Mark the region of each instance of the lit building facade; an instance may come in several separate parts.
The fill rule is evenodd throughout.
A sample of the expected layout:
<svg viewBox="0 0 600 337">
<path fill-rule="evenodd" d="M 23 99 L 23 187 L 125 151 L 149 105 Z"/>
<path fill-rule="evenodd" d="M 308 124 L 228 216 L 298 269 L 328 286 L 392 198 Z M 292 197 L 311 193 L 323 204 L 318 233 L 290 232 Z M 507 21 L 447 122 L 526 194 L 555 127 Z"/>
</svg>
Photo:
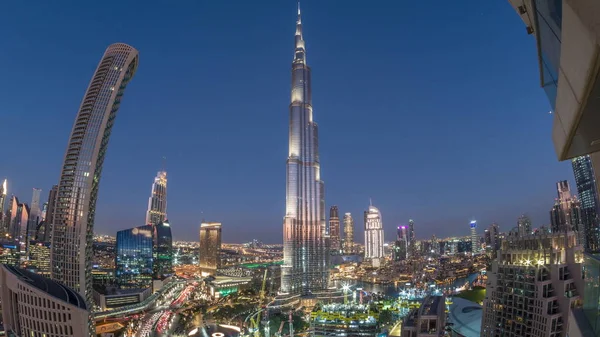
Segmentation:
<svg viewBox="0 0 600 337">
<path fill-rule="evenodd" d="M 406 259 L 408 255 L 409 239 L 409 234 L 406 226 L 399 226 L 397 229 L 397 237 L 394 243 L 393 252 L 393 261 L 402 261 Z"/>
<path fill-rule="evenodd" d="M 551 228 L 552 232 L 576 231 L 578 242 L 582 244 L 586 242 L 581 209 L 581 204 L 577 197 L 577 196 L 571 194 L 570 187 L 567 181 L 559 181 L 557 185 L 558 198 L 557 198 L 553 207 L 550 212 Z"/>
<path fill-rule="evenodd" d="M 598 218 L 598 210 L 599 204 L 597 186 L 595 175 L 590 156 L 586 155 L 572 159 L 572 165 L 579 198 L 581 205 L 581 217 L 584 242 L 584 246 L 585 250 L 591 253 L 596 253 L 600 251 L 600 222 Z"/>
<path fill-rule="evenodd" d="M 3 224 L 5 212 L 4 208 L 5 208 L 7 192 L 7 181 L 5 178 L 3 182 L 0 186 L 0 225 L 4 225 Z"/>
<path fill-rule="evenodd" d="M 470 232 L 472 252 L 474 253 L 474 254 L 479 252 L 479 246 L 480 246 L 479 242 L 479 238 L 477 234 L 476 227 L 477 229 L 477 222 L 474 220 L 470 222 L 470 228 L 471 234 Z"/>
<path fill-rule="evenodd" d="M 381 213 L 377 208 L 371 205 L 364 213 L 365 250 L 365 259 L 370 259 L 373 261 L 373 265 L 376 266 L 379 264 L 379 259 L 384 258 L 384 234 Z"/>
<path fill-rule="evenodd" d="M 483 307 L 483 314 L 481 336 L 488 337 L 504 336 L 559 337 L 567 336 L 570 323 L 570 309 L 581 302 L 580 293 L 583 286 L 582 273 L 583 247 L 577 244 L 576 232 L 540 233 L 524 236 L 515 235 L 509 236 L 502 241 L 501 248 L 488 273 L 487 289 Z"/>
<path fill-rule="evenodd" d="M 4 241 L 0 243 L 0 264 L 4 264 L 17 267 L 20 265 L 20 247 L 13 241 Z"/>
<path fill-rule="evenodd" d="M 418 309 L 414 309 L 404 318 L 402 326 L 401 337 L 422 337 L 441 336 L 445 335 L 446 315 L 446 311 L 445 296 L 426 296 Z"/>
<path fill-rule="evenodd" d="M 331 253 L 338 254 L 340 253 L 342 249 L 340 227 L 339 211 L 337 206 L 332 206 L 330 209 L 329 225 L 330 241 L 330 245 Z"/>
<path fill-rule="evenodd" d="M 0 268 L 0 297 L 2 304 L 2 313 L 4 329 L 7 336 L 34 336 L 70 337 L 74 336 L 83 337 L 92 336 L 94 322 L 86 306 L 85 299 L 75 291 L 57 282 L 20 268 L 3 265 Z"/>
<path fill-rule="evenodd" d="M 524 215 L 519 216 L 518 220 L 517 221 L 517 228 L 520 236 L 528 235 L 532 234 L 532 223 L 529 217 L 528 216 L 523 214 Z"/>
<path fill-rule="evenodd" d="M 52 279 L 78 291 L 86 299 L 88 304 L 93 303 L 92 279 L 92 243 L 94 228 L 95 210 L 102 170 L 111 131 L 127 85 L 136 72 L 138 64 L 138 51 L 127 44 L 115 43 L 107 48 L 97 67 L 79 108 L 65 154 L 58 186 L 57 199 L 51 223 L 52 231 L 51 243 L 52 269 Z"/>
<path fill-rule="evenodd" d="M 313 115 L 311 84 L 311 68 L 307 65 L 305 43 L 302 33 L 302 22 L 299 7 L 298 9 L 295 38 L 295 48 L 292 66 L 292 81 L 289 130 L 289 149 L 287 163 L 286 186 L 286 208 L 283 228 L 283 260 L 280 293 L 292 295 L 307 295 L 327 288 L 329 271 L 328 266 L 329 254 L 325 215 L 324 184 L 321 178 L 318 144 L 318 128 Z"/>
<path fill-rule="evenodd" d="M 148 288 L 152 286 L 153 266 L 153 226 L 149 225 L 145 225 L 117 232 L 116 242 L 115 265 L 115 279 L 120 288 Z"/>
<path fill-rule="evenodd" d="M 11 210 L 10 229 L 11 227 L 10 234 L 14 239 L 19 240 L 25 242 L 27 236 L 27 232 L 29 221 L 29 206 L 25 203 L 20 203 L 17 197 L 13 196 L 10 204 Z"/>
<path fill-rule="evenodd" d="M 50 277 L 51 272 L 50 267 L 50 242 L 31 241 L 29 245 L 28 255 L 29 257 L 26 269 L 32 272 L 34 272 L 45 277 Z"/>
<path fill-rule="evenodd" d="M 344 232 L 343 251 L 345 255 L 350 255 L 354 253 L 354 222 L 351 213 L 345 213 L 343 218 L 344 226 Z"/>
<path fill-rule="evenodd" d="M 167 201 L 167 171 L 159 171 L 156 176 L 154 180 L 152 187 L 151 195 L 149 199 L 148 208 L 146 219 L 146 224 L 157 225 L 161 223 L 166 219 Z"/>
<path fill-rule="evenodd" d="M 409 254 L 411 257 L 415 257 L 417 253 L 416 242 L 416 240 L 414 228 L 414 221 L 410 218 L 408 227 L 409 231 Z"/>
<path fill-rule="evenodd" d="M 485 233 L 486 235 L 485 239 L 486 247 L 494 253 L 491 257 L 495 257 L 495 252 L 497 252 L 500 248 L 500 244 L 501 242 L 499 228 L 498 224 L 494 223 L 487 228 Z"/>
<path fill-rule="evenodd" d="M 200 271 L 201 271 L 203 275 L 210 275 L 215 276 L 218 268 L 220 267 L 221 234 L 221 223 L 213 222 L 202 222 L 200 228 L 199 262 Z"/>
<path fill-rule="evenodd" d="M 156 280 L 162 280 L 172 275 L 173 275 L 173 251 L 171 227 L 167 219 L 160 224 L 153 226 L 153 278 Z"/>
</svg>

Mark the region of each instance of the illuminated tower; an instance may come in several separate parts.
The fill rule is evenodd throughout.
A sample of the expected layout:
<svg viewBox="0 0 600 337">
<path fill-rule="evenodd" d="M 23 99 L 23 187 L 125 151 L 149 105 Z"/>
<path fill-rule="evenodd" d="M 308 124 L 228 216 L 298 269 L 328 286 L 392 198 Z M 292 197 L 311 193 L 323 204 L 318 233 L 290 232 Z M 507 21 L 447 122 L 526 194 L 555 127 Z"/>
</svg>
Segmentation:
<svg viewBox="0 0 600 337">
<path fill-rule="evenodd" d="M 0 186 L 0 227 L 3 223 L 5 214 L 4 213 L 4 209 L 6 201 L 7 189 L 7 181 L 5 178 L 3 182 Z"/>
<path fill-rule="evenodd" d="M 411 218 L 409 221 L 409 238 L 408 236 L 409 244 L 408 250 L 410 258 L 411 257 L 415 257 L 416 253 L 416 241 L 414 229 L 414 222 Z"/>
<path fill-rule="evenodd" d="M 108 146 L 109 139 L 122 98 L 127 85 L 135 73 L 138 65 L 138 51 L 127 44 L 115 43 L 107 48 L 96 69 L 82 101 L 74 123 L 64 158 L 58 187 L 57 200 L 51 224 L 52 228 L 51 256 L 52 262 L 52 279 L 78 291 L 86 300 L 88 307 L 92 308 L 92 239 L 94 231 L 95 210 L 103 164 Z M 93 321 L 90 325 L 90 331 L 93 331 Z"/>
<path fill-rule="evenodd" d="M 287 162 L 286 206 L 283 235 L 284 251 L 284 262 L 281 268 L 281 293 L 307 295 L 312 292 L 326 289 L 328 278 L 328 245 L 325 216 L 324 185 L 321 181 L 318 146 L 318 128 L 313 119 L 313 112 L 311 92 L 311 71 L 306 61 L 305 41 L 303 40 L 300 9 L 299 5 L 295 37 L 295 49 L 292 67 L 292 79 L 291 100 L 289 116 L 289 150 Z"/>
<path fill-rule="evenodd" d="M 200 229 L 200 238 L 199 261 L 200 272 L 201 271 L 203 275 L 209 275 L 216 276 L 217 270 L 220 265 L 221 237 L 221 223 L 213 222 L 202 222 Z"/>
<path fill-rule="evenodd" d="M 344 254 L 348 255 L 353 254 L 354 236 L 354 224 L 353 219 L 351 215 L 351 213 L 345 213 L 343 221 L 344 223 L 344 229 L 345 237 L 343 245 Z"/>
<path fill-rule="evenodd" d="M 471 237 L 472 253 L 478 253 L 479 251 L 479 239 L 476 232 L 477 222 L 474 220 L 470 222 L 470 229 L 471 233 L 470 235 Z"/>
<path fill-rule="evenodd" d="M 159 171 L 153 182 L 151 194 L 148 204 L 148 209 L 146 219 L 146 224 L 158 225 L 166 219 L 167 197 L 167 171 Z"/>
<path fill-rule="evenodd" d="M 342 248 L 341 246 L 340 229 L 340 223 L 338 207 L 333 205 L 330 209 L 329 225 L 330 241 L 330 248 L 332 253 L 339 254 Z"/>
<path fill-rule="evenodd" d="M 580 236 L 584 238 L 584 247 L 587 252 L 594 253 L 600 251 L 600 222 L 598 218 L 598 214 L 600 203 L 599 203 L 596 177 L 590 155 L 578 157 L 572 159 L 572 165 L 579 198 L 581 203 L 582 227 L 583 234 Z"/>
<path fill-rule="evenodd" d="M 380 259 L 384 257 L 384 234 L 381 215 L 380 211 L 375 207 L 371 205 L 364 213 L 365 248 L 365 259 L 371 259 L 373 262 L 373 266 L 378 266 Z"/>
</svg>

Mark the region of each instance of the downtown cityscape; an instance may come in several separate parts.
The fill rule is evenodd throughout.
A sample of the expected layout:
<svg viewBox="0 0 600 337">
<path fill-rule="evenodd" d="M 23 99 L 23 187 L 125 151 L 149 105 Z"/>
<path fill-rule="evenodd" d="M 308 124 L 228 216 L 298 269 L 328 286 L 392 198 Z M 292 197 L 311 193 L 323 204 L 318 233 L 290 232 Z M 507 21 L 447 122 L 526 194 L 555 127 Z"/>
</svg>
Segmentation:
<svg viewBox="0 0 600 337">
<path fill-rule="evenodd" d="M 479 23 L 496 22 L 520 68 L 504 78 L 497 68 L 492 79 L 461 69 L 453 83 L 476 105 L 478 87 L 488 86 L 498 108 L 489 116 L 478 106 L 475 115 L 459 114 L 452 123 L 444 116 L 456 109 L 443 102 L 445 111 L 425 116 L 410 116 L 411 94 L 433 85 L 437 71 L 419 74 L 403 63 L 399 74 L 389 68 L 399 55 L 365 51 L 380 37 L 385 46 L 404 40 L 392 9 L 423 14 L 425 4 L 397 4 L 366 9 L 352 1 L 342 4 L 286 0 L 270 6 L 239 2 L 239 11 L 219 12 L 220 4 L 176 4 L 172 7 L 125 12 L 150 20 L 132 19 L 146 42 L 166 36 L 173 45 L 150 50 L 146 67 L 145 50 L 126 38 L 129 26 L 116 23 L 123 13 L 117 8 L 103 8 L 76 30 L 77 14 L 90 9 L 81 4 L 58 10 L 47 3 L 31 11 L 31 16 L 69 18 L 69 34 L 81 34 L 89 46 L 58 51 L 60 44 L 37 49 L 39 59 L 62 53 L 78 60 L 61 71 L 85 75 L 88 88 L 75 87 L 78 102 L 62 102 L 78 111 L 56 113 L 45 126 L 44 155 L 35 155 L 24 138 L 36 138 L 30 113 L 27 122 L 0 110 L 6 150 L 0 161 L 0 335 L 18 337 L 161 337 L 166 336 L 249 337 L 337 336 L 341 337 L 512 336 L 543 337 L 600 336 L 600 130 L 595 103 L 600 88 L 598 58 L 600 47 L 600 2 L 589 0 L 508 0 L 484 5 L 471 16 Z M 190 58 L 197 23 L 192 9 L 203 8 L 211 34 L 201 37 L 223 49 L 201 49 L 213 63 Z M 427 40 L 428 21 L 465 13 L 463 4 L 444 4 L 423 21 L 423 32 L 410 32 L 405 42 Z M 63 65 L 48 61 L 39 81 L 58 76 L 48 95 L 66 97 L 72 75 L 51 75 Z M 337 22 L 388 29 L 398 40 L 389 42 L 385 36 L 353 35 L 354 27 L 340 26 L 338 42 L 329 23 Z M 173 93 L 190 95 L 196 104 L 174 124 L 168 120 L 176 111 L 153 112 L 153 105 L 180 110 Z M 5 86 L 0 100 L 24 100 L 23 106 L 44 98 L 19 98 L 20 82 Z M 413 98 L 424 106 L 452 95 L 427 88 L 429 94 Z M 506 119 L 529 113 L 531 119 L 497 122 L 504 108 L 527 105 Z M 203 78 L 206 93 L 178 86 L 187 76 Z M 227 78 L 234 67 L 256 68 L 256 75 L 233 81 Z M 453 63 L 470 57 L 438 43 L 440 59 L 446 53 Z M 416 53 L 414 67 L 433 59 L 400 43 L 399 50 Z M 333 95 L 357 107 L 354 114 L 331 103 Z M 491 60 L 467 60 L 476 70 L 496 67 Z M 0 55 L 5 64 L 29 61 L 28 56 Z M 495 144 L 481 137 L 477 123 L 486 123 Z M 216 96 L 233 111 L 220 110 L 205 96 Z M 202 114 L 220 115 L 220 124 L 203 123 Z M 263 87 L 274 78 L 282 79 L 273 93 Z M 361 78 L 377 68 L 378 61 L 386 64 L 384 72 Z M 283 39 L 255 46 L 267 34 Z M 365 112 L 367 98 L 384 102 Z M 383 108 L 404 99 L 400 111 Z M 452 19 L 463 32 L 476 28 Z M 410 85 L 389 81 L 400 74 Z M 245 101 L 259 91 L 268 97 Z M 504 91 L 514 85 L 527 94 Z M 224 41 L 228 33 L 239 37 L 236 41 Z M 228 151 L 209 151 L 229 143 Z M 326 61 L 330 57 L 340 63 L 339 69 Z M 166 31 L 176 25 L 181 36 Z M 460 148 L 466 134 L 470 148 Z M 261 61 L 269 53 L 279 58 Z M 28 48 L 17 44 L 15 54 Z M 427 140 L 429 130 L 439 138 Z M 30 8 L 13 8 L 20 14 Z M 159 83 L 159 92 L 148 83 Z M 122 40 L 107 40 L 123 34 Z"/>
</svg>

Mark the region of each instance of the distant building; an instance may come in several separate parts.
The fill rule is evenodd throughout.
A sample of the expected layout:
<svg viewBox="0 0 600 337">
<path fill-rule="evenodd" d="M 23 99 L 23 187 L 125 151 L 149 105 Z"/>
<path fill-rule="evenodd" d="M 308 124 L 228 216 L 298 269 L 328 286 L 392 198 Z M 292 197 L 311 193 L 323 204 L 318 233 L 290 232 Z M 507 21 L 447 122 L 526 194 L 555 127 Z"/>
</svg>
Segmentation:
<svg viewBox="0 0 600 337">
<path fill-rule="evenodd" d="M 4 241 L 0 243 L 0 264 L 4 264 L 17 267 L 20 265 L 20 246 L 16 242 L 12 241 Z"/>
<path fill-rule="evenodd" d="M 221 235 L 221 223 L 213 222 L 202 222 L 200 228 L 200 237 L 199 260 L 199 267 L 203 275 L 210 275 L 215 276 L 217 270 L 220 265 Z"/>
<path fill-rule="evenodd" d="M 152 227 L 153 235 L 153 278 L 156 280 L 163 280 L 173 275 L 173 252 L 171 228 L 167 219 L 161 223 Z"/>
<path fill-rule="evenodd" d="M 582 244 L 586 242 L 584 227 L 582 219 L 581 204 L 577 197 L 577 196 L 571 194 L 570 188 L 567 181 L 559 181 L 557 185 L 558 198 L 557 198 L 553 207 L 550 212 L 551 228 L 552 232 L 557 232 L 576 231 L 578 242 Z"/>
<path fill-rule="evenodd" d="M 45 224 L 44 231 L 39 233 L 38 240 L 46 242 L 51 242 L 52 226 L 52 221 L 56 207 L 58 189 L 58 185 L 54 185 L 49 192 L 48 200 L 48 204 L 46 213 L 46 217 L 44 220 Z"/>
<path fill-rule="evenodd" d="M 470 228 L 471 234 L 470 232 L 471 241 L 472 253 L 474 253 L 475 254 L 479 252 L 479 238 L 476 231 L 477 224 L 478 223 L 474 220 L 470 222 Z"/>
<path fill-rule="evenodd" d="M 585 232 L 580 236 L 584 238 L 584 249 L 588 252 L 595 253 L 600 251 L 600 222 L 598 218 L 598 214 L 600 205 L 598 196 L 596 176 L 590 155 L 577 157 L 572 159 L 572 165 L 578 193 L 581 204 L 581 221 L 583 225 L 582 231 Z"/>
<path fill-rule="evenodd" d="M 409 254 L 411 257 L 415 257 L 417 253 L 416 244 L 416 240 L 414 228 L 414 221 L 410 218 L 408 227 L 409 229 L 409 235 L 408 239 L 409 245 Z"/>
<path fill-rule="evenodd" d="M 420 337 L 443 336 L 445 332 L 446 319 L 445 304 L 445 296 L 427 296 L 423 301 L 421 305 L 418 309 L 413 309 L 404 319 L 402 326 L 401 337 Z"/>
<path fill-rule="evenodd" d="M 0 186 L 0 225 L 3 225 L 4 221 L 5 211 L 4 207 L 5 208 L 7 192 L 7 181 L 5 178 L 3 182 Z"/>
<path fill-rule="evenodd" d="M 528 216 L 523 214 L 524 215 L 519 216 L 518 220 L 517 221 L 517 225 L 518 231 L 520 236 L 528 235 L 532 234 L 532 223 L 529 217 Z"/>
<path fill-rule="evenodd" d="M 494 223 L 493 222 L 485 231 L 485 242 L 487 249 L 495 253 L 497 251 L 500 249 L 500 245 L 501 241 L 500 238 L 499 228 L 498 224 Z M 495 254 L 493 254 L 492 257 L 495 257 Z"/>
<path fill-rule="evenodd" d="M 397 229 L 397 237 L 394 243 L 393 252 L 392 256 L 394 261 L 402 261 L 406 259 L 408 254 L 408 244 L 409 240 L 406 226 L 399 226 Z"/>
<path fill-rule="evenodd" d="M 153 182 L 151 194 L 148 204 L 148 209 L 146 219 L 146 224 L 157 225 L 161 223 L 166 219 L 167 202 L 167 171 L 159 171 Z"/>
<path fill-rule="evenodd" d="M 11 226 L 10 234 L 14 239 L 19 240 L 25 242 L 27 236 L 27 232 L 29 221 L 29 206 L 25 203 L 20 203 L 17 197 L 13 196 L 10 203 L 11 207 L 11 213 L 10 228 Z"/>
<path fill-rule="evenodd" d="M 354 222 L 351 213 L 345 213 L 344 218 L 344 230 L 345 236 L 343 244 L 343 250 L 345 255 L 350 255 L 354 253 L 353 246 L 354 248 Z"/>
<path fill-rule="evenodd" d="M 85 299 L 75 291 L 61 284 L 26 270 L 5 265 L 1 265 L 0 270 L 0 297 L 2 304 L 2 313 L 4 328 L 8 336 L 19 336 L 88 337 L 94 323 L 86 305 Z"/>
<path fill-rule="evenodd" d="M 115 265 L 115 274 L 116 282 L 120 288 L 148 288 L 152 286 L 153 264 L 153 233 L 151 225 L 145 225 L 117 232 L 116 242 Z"/>
<path fill-rule="evenodd" d="M 29 247 L 28 253 L 27 270 L 34 272 L 45 277 L 50 277 L 51 272 L 50 265 L 50 243 L 48 242 L 31 241 Z"/>
<path fill-rule="evenodd" d="M 336 206 L 331 206 L 330 211 L 329 223 L 330 243 L 330 249 L 332 253 L 337 254 L 341 252 L 342 246 L 341 248 L 340 227 L 340 223 L 338 207 Z"/>
<path fill-rule="evenodd" d="M 380 211 L 375 207 L 371 205 L 364 213 L 365 248 L 365 259 L 372 259 L 374 267 L 379 265 L 379 260 L 384 257 L 384 234 L 381 215 Z"/>
<path fill-rule="evenodd" d="M 578 305 L 581 301 L 580 295 L 583 288 L 582 271 L 583 247 L 577 243 L 576 233 L 570 231 L 555 233 L 541 233 L 523 236 L 516 235 L 508 236 L 502 243 L 496 259 L 492 261 L 491 271 L 487 272 L 488 278 L 486 296 L 484 302 L 481 336 L 486 337 L 501 336 L 505 337 L 530 336 L 534 337 L 553 336 L 566 336 L 570 322 L 570 309 Z"/>
</svg>

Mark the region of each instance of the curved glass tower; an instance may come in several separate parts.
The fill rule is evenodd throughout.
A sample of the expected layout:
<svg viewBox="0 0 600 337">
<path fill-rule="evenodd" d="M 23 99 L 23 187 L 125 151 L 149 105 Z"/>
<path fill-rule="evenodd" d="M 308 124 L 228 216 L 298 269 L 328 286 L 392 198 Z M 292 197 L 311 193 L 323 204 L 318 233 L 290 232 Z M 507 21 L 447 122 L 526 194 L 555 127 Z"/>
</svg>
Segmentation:
<svg viewBox="0 0 600 337">
<path fill-rule="evenodd" d="M 318 126 L 313 120 L 311 89 L 311 71 L 306 61 L 305 41 L 303 41 L 300 8 L 299 6 L 295 37 L 295 52 L 292 67 L 292 81 L 289 130 L 289 152 L 287 162 L 286 209 L 284 220 L 284 262 L 282 266 L 281 285 L 281 293 L 307 295 L 315 291 L 327 289 L 328 271 L 328 251 L 326 233 L 324 193 L 324 185 L 320 178 L 320 169 L 318 149 Z"/>
<path fill-rule="evenodd" d="M 382 219 L 380 211 L 375 207 L 371 205 L 364 213 L 365 248 L 365 259 L 379 259 L 384 257 L 384 233 L 382 223 Z"/>
<path fill-rule="evenodd" d="M 121 43 L 115 43 L 107 48 L 92 78 L 77 114 L 68 144 L 58 186 L 57 201 L 52 219 L 52 239 L 51 248 L 52 278 L 77 291 L 86 299 L 89 309 L 92 305 L 92 243 L 95 209 L 103 163 L 106 153 L 111 132 L 126 86 L 134 75 L 138 65 L 138 51 L 131 46 Z"/>
</svg>

